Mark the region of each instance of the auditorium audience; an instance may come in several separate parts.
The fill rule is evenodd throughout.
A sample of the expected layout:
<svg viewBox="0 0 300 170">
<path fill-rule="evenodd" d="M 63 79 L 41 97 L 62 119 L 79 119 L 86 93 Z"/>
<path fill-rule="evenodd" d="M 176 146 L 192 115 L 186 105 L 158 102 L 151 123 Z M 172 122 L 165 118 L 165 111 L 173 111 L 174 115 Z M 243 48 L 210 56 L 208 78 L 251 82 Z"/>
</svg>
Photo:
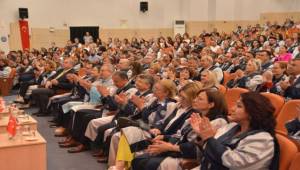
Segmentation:
<svg viewBox="0 0 300 170">
<path fill-rule="evenodd" d="M 92 36 L 87 31 L 84 37 L 78 37 L 71 41 L 67 41 L 65 47 L 57 47 L 53 42 L 48 49 L 44 48 L 21 51 L 11 51 L 7 54 L 0 51 L 0 79 L 7 78 L 15 72 L 13 84 L 18 91 L 17 101 L 19 108 L 38 107 L 37 116 L 53 116 L 51 127 L 56 127 L 55 136 L 66 136 L 65 140 L 58 142 L 62 148 L 69 148 L 67 152 L 76 153 L 95 148 L 100 162 L 108 162 L 109 166 L 119 169 L 132 167 L 134 169 L 181 169 L 181 158 L 192 158 L 198 161 L 201 170 L 210 169 L 275 169 L 278 165 L 276 161 L 279 152 L 275 135 L 275 121 L 273 116 L 274 108 L 269 101 L 258 92 L 274 93 L 281 96 L 286 100 L 300 99 L 300 35 L 300 26 L 288 19 L 283 25 L 268 23 L 261 25 L 249 26 L 244 28 L 240 26 L 231 33 L 220 32 L 216 29 L 193 36 L 186 33 L 182 35 L 178 34 L 174 37 L 160 37 L 145 39 L 133 37 L 129 39 L 109 38 L 105 40 Z M 225 100 L 221 93 L 221 85 L 231 88 L 240 87 L 251 91 L 242 94 L 234 107 L 226 118 L 227 109 Z M 299 134 L 299 118 L 296 118 L 286 124 L 290 136 Z M 213 122 L 223 120 L 219 124 Z"/>
</svg>

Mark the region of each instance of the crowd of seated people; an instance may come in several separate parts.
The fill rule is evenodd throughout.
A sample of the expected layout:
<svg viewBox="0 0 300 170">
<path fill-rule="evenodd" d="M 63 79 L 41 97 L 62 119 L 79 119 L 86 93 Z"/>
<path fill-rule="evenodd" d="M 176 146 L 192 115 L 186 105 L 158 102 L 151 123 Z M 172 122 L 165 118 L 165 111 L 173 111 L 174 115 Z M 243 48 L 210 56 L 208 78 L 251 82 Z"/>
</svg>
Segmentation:
<svg viewBox="0 0 300 170">
<path fill-rule="evenodd" d="M 272 113 L 276 110 L 269 100 L 259 93 L 264 92 L 277 94 L 288 100 L 300 99 L 300 24 L 288 20 L 282 25 L 268 23 L 240 28 L 229 33 L 220 33 L 216 30 L 191 37 L 187 34 L 170 37 L 160 37 L 147 40 L 134 38 L 130 41 L 126 39 L 110 38 L 106 41 L 87 41 L 83 44 L 77 39 L 67 42 L 65 47 L 59 48 L 53 43 L 51 48 L 31 51 L 12 51 L 8 54 L 0 53 L 0 77 L 7 77 L 13 68 L 16 68 L 15 85 L 19 91 L 16 101 L 20 108 L 37 107 L 36 116 L 54 116 L 49 127 L 55 127 L 55 136 L 64 136 L 64 140 L 58 141 L 60 148 L 68 148 L 68 153 L 76 153 L 95 149 L 93 156 L 98 158 L 98 162 L 107 163 L 109 167 L 119 169 L 145 169 L 149 170 L 164 169 L 181 169 L 181 159 L 191 159 L 199 161 L 197 169 L 278 169 L 279 146 L 275 134 L 276 121 Z M 228 108 L 222 88 L 244 88 L 250 91 L 241 95 L 233 108 Z M 300 130 L 299 117 L 286 125 L 290 133 L 294 135 Z M 226 75 L 233 75 L 228 81 Z"/>
</svg>

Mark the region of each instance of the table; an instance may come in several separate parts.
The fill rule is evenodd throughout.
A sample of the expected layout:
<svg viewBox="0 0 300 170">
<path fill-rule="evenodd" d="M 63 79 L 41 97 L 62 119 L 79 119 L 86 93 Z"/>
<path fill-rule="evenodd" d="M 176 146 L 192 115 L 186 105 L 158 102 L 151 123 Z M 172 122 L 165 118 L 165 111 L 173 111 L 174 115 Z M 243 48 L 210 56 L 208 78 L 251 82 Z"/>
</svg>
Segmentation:
<svg viewBox="0 0 300 170">
<path fill-rule="evenodd" d="M 7 133 L 1 133 L 0 136 L 0 169 L 3 170 L 45 170 L 47 169 L 46 148 L 46 142 L 44 138 L 37 132 L 35 132 L 35 136 L 36 140 L 32 141 L 26 141 L 27 137 L 19 134 L 15 138 L 10 140 Z"/>
<path fill-rule="evenodd" d="M 18 115 L 17 118 L 19 122 L 19 125 L 21 125 L 21 128 L 27 125 L 28 126 L 29 126 L 31 130 L 37 130 L 37 121 L 29 115 L 23 116 L 25 115 Z M 2 133 L 6 132 L 6 128 L 8 123 L 9 117 L 10 116 L 5 116 L 0 118 L 0 133 Z"/>
<path fill-rule="evenodd" d="M 5 109 L 0 112 L 0 117 L 8 116 L 9 114 L 9 110 L 7 108 Z M 22 110 L 17 111 L 20 112 L 17 114 L 24 113 L 26 112 L 23 110 Z"/>
</svg>

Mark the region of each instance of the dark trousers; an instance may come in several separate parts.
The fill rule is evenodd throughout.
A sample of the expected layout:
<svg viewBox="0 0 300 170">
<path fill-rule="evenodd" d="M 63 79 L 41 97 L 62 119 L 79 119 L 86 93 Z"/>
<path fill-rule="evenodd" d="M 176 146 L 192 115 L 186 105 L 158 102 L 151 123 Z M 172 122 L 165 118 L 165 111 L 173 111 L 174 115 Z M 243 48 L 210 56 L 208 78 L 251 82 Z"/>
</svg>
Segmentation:
<svg viewBox="0 0 300 170">
<path fill-rule="evenodd" d="M 81 109 L 83 110 L 79 110 L 74 114 L 72 115 L 76 117 L 73 117 L 74 121 L 73 122 L 72 130 L 70 131 L 72 136 L 74 139 L 82 144 L 86 145 L 88 148 L 90 140 L 86 137 L 85 136 L 85 132 L 88 125 L 91 120 L 94 119 L 101 117 L 101 113 L 99 110 L 85 109 Z"/>
<path fill-rule="evenodd" d="M 115 128 L 116 126 L 114 122 L 114 121 L 111 122 L 106 124 L 102 126 L 98 127 L 97 132 L 97 136 L 94 142 L 95 146 L 103 151 L 103 154 L 108 157 L 110 145 L 111 139 L 113 134 L 117 133 L 120 130 L 117 128 Z M 111 129 L 111 128 L 114 128 L 110 134 L 107 137 L 105 141 L 104 140 L 104 135 L 106 130 Z"/>
<path fill-rule="evenodd" d="M 30 81 L 26 82 L 21 82 L 20 84 L 19 95 L 23 97 L 24 98 L 29 87 L 30 86 L 36 84 L 34 81 Z"/>
<path fill-rule="evenodd" d="M 63 116 L 64 114 L 62 110 L 62 105 L 70 101 L 72 101 L 71 96 L 65 96 L 67 97 L 62 97 L 57 99 L 57 100 L 52 101 L 49 107 L 48 108 L 49 113 L 50 113 L 54 116 L 54 120 L 55 120 L 57 124 L 62 126 L 63 124 Z"/>
<path fill-rule="evenodd" d="M 30 73 L 24 73 L 19 76 L 19 82 L 27 82 L 34 79 L 35 77 L 33 73 L 34 72 Z"/>
<path fill-rule="evenodd" d="M 43 114 L 47 114 L 47 107 L 49 100 L 49 98 L 53 96 L 54 94 L 55 96 L 55 91 L 51 89 L 43 88 L 39 88 L 32 91 L 32 97 L 39 109 L 39 113 Z"/>
<path fill-rule="evenodd" d="M 144 155 L 139 156 L 133 159 L 132 164 L 131 162 L 132 168 L 132 170 L 142 170 L 140 169 L 147 170 L 157 170 L 160 164 L 165 158 L 166 157 L 153 157 L 148 154 L 144 154 Z"/>
</svg>

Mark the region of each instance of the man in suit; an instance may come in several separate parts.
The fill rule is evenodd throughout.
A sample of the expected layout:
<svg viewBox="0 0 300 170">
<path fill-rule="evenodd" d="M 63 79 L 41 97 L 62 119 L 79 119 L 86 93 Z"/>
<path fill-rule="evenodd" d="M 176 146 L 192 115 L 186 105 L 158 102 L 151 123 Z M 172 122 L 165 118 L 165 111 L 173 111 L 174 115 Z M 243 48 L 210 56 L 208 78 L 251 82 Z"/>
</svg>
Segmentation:
<svg viewBox="0 0 300 170">
<path fill-rule="evenodd" d="M 291 61 L 289 71 L 290 69 L 290 76 L 291 74 L 289 81 L 284 81 L 280 82 L 280 86 L 284 91 L 284 96 L 288 99 L 300 99 L 300 58 L 296 58 Z"/>
<path fill-rule="evenodd" d="M 73 84 L 69 82 L 69 81 L 66 76 L 67 74 L 72 73 L 74 72 L 73 68 L 74 64 L 73 60 L 71 58 L 67 58 L 63 61 L 62 68 L 63 69 L 59 69 L 56 74 L 49 78 L 48 79 L 46 83 L 44 88 L 39 88 L 32 91 L 32 95 L 33 99 L 38 107 L 39 107 L 39 111 L 35 114 L 38 116 L 43 116 L 47 115 L 46 111 L 49 100 L 49 98 L 56 94 L 60 90 L 71 90 L 73 86 Z"/>
</svg>

